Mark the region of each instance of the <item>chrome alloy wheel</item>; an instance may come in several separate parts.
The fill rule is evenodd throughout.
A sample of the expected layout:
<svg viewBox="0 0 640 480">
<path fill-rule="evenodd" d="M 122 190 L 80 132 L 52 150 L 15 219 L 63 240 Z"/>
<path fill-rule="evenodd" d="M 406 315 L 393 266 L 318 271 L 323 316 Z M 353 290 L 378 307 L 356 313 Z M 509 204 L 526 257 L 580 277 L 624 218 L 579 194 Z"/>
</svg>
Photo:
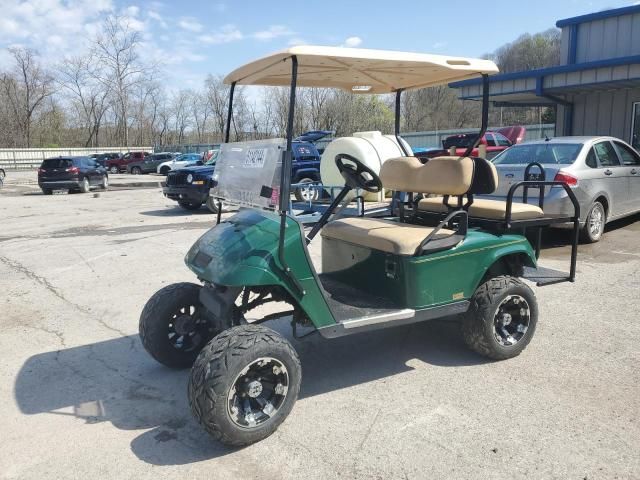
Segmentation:
<svg viewBox="0 0 640 480">
<path fill-rule="evenodd" d="M 519 295 L 509 295 L 502 300 L 497 309 L 494 318 L 494 334 L 496 339 L 501 346 L 509 347 L 518 343 L 525 335 L 528 329 L 530 320 L 530 308 L 525 298 Z"/>
<path fill-rule="evenodd" d="M 283 363 L 271 357 L 263 357 L 257 359 L 244 368 L 236 378 L 229 392 L 227 404 L 229 416 L 236 425 L 245 428 L 254 428 L 266 422 L 275 415 L 284 403 L 287 395 L 289 383 L 289 375 L 287 369 Z"/>
<path fill-rule="evenodd" d="M 592 209 L 589 216 L 588 225 L 589 231 L 592 238 L 597 239 L 602 235 L 604 227 L 604 218 L 605 216 L 604 209 L 600 203 L 596 203 Z"/>
</svg>

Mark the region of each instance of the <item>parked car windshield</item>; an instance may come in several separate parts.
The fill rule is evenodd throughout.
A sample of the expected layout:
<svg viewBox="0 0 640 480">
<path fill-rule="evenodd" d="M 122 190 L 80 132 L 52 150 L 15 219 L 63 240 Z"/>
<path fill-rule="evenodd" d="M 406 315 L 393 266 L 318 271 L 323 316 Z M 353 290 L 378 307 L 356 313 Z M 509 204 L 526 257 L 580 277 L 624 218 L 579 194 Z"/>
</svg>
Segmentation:
<svg viewBox="0 0 640 480">
<path fill-rule="evenodd" d="M 42 164 L 42 168 L 68 168 L 72 166 L 74 162 L 70 159 L 60 158 L 55 158 L 49 159 L 44 160 Z"/>
<path fill-rule="evenodd" d="M 537 162 L 541 164 L 555 164 L 568 165 L 574 162 L 583 146 L 583 144 L 555 143 L 546 143 L 525 144 L 515 145 L 501 153 L 492 160 L 495 165 L 513 165 L 528 164 L 532 162 Z"/>
<path fill-rule="evenodd" d="M 308 145 L 295 145 L 294 143 L 293 147 L 295 151 L 295 158 L 299 160 L 314 160 L 318 159 L 319 155 L 317 151 L 314 146 Z"/>
</svg>

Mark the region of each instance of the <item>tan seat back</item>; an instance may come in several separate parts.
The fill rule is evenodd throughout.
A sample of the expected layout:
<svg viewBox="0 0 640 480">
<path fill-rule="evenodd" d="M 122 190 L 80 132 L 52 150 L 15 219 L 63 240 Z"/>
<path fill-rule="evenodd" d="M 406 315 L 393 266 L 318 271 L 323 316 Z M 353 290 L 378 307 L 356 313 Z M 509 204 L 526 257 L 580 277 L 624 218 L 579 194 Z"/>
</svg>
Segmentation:
<svg viewBox="0 0 640 480">
<path fill-rule="evenodd" d="M 473 181 L 474 165 L 472 158 L 466 157 L 436 157 L 431 159 L 425 164 L 415 157 L 400 157 L 387 160 L 382 165 L 379 175 L 384 187 L 391 190 L 406 192 L 439 194 L 444 195 L 464 195 L 470 190 Z"/>
</svg>

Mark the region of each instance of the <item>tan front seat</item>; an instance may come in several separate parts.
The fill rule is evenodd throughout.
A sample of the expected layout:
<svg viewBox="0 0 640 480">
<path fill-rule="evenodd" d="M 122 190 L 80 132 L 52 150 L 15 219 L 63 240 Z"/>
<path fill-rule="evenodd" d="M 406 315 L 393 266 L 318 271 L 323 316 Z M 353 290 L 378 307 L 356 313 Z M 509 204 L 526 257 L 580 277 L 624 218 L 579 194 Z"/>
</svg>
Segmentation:
<svg viewBox="0 0 640 480">
<path fill-rule="evenodd" d="M 335 220 L 327 224 L 321 232 L 322 237 L 338 240 L 390 253 L 401 255 L 414 255 L 421 243 L 434 229 L 390 220 L 360 217 Z M 442 239 L 456 232 L 441 228 L 433 239 Z"/>
<path fill-rule="evenodd" d="M 424 193 L 429 192 L 444 195 L 463 195 L 470 188 L 473 177 L 473 162 L 469 157 L 451 159 L 447 157 L 433 158 L 426 165 L 414 157 L 401 157 L 385 161 L 380 171 L 380 178 L 385 188 L 398 191 Z M 339 219 L 328 223 L 321 232 L 322 237 L 347 242 L 352 244 L 399 255 L 412 255 L 419 254 L 418 247 L 435 228 L 403 223 L 398 221 L 363 217 Z M 455 231 L 441 228 L 431 240 L 441 240 L 450 236 L 454 242 L 444 248 L 450 248 L 459 242 L 461 238 L 454 237 Z"/>
<path fill-rule="evenodd" d="M 469 216 L 474 217 L 502 220 L 506 218 L 506 202 L 497 200 L 485 199 L 474 199 L 468 210 Z M 511 216 L 512 220 L 525 220 L 539 218 L 543 217 L 544 214 L 542 209 L 535 205 L 513 202 L 512 205 Z M 419 210 L 438 213 L 445 213 L 449 210 L 443 201 L 443 197 L 431 197 L 420 200 L 418 207 Z M 457 205 L 456 199 L 450 199 L 449 204 L 453 206 Z"/>
</svg>

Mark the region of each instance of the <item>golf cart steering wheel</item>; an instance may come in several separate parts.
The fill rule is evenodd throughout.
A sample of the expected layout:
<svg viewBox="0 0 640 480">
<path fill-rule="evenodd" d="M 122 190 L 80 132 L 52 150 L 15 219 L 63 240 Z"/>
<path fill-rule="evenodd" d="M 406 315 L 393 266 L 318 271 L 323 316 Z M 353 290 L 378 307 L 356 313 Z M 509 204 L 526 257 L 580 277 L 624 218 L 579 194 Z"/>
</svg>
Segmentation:
<svg viewBox="0 0 640 480">
<path fill-rule="evenodd" d="M 338 169 L 345 180 L 346 185 L 352 188 L 358 188 L 369 192 L 376 193 L 380 192 L 383 188 L 381 180 L 377 174 L 358 159 L 345 153 L 336 155 L 335 160 Z M 345 159 L 348 163 L 345 164 Z"/>
</svg>

